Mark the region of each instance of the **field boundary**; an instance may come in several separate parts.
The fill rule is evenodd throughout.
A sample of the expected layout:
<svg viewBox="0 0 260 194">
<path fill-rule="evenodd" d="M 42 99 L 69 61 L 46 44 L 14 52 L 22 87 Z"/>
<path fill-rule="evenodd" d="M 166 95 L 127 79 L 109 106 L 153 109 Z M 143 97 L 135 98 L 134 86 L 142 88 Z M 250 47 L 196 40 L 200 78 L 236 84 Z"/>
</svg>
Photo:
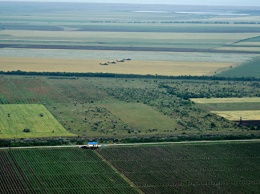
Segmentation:
<svg viewBox="0 0 260 194">
<path fill-rule="evenodd" d="M 129 179 L 115 167 L 114 167 L 112 163 L 111 163 L 107 160 L 100 154 L 96 151 L 92 151 L 104 162 L 112 169 L 122 178 L 133 188 L 138 192 L 141 194 L 144 194 L 144 192 Z"/>
</svg>

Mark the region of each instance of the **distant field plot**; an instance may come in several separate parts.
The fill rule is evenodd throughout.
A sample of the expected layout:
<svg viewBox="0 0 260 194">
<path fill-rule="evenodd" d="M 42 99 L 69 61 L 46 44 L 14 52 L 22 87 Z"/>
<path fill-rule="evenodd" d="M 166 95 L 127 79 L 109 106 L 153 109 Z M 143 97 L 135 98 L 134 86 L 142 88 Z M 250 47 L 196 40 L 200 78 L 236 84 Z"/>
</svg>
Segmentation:
<svg viewBox="0 0 260 194">
<path fill-rule="evenodd" d="M 100 105 L 105 107 L 115 115 L 125 122 L 130 126 L 135 129 L 140 129 L 149 130 L 156 129 L 156 131 L 160 132 L 164 130 L 168 130 L 173 129 L 180 126 L 176 123 L 176 121 L 171 118 L 166 116 L 150 107 L 144 104 L 140 103 L 130 103 L 117 102 L 113 103 L 110 103 L 102 105 Z"/>
<path fill-rule="evenodd" d="M 3 31 L 0 31 L 0 38 L 1 36 L 0 44 L 33 45 L 42 45 L 43 47 L 47 45 L 92 46 L 104 46 L 102 47 L 110 46 L 139 47 L 143 47 L 186 48 L 192 48 L 207 49 L 224 46 L 224 45 L 257 36 L 257 34 L 253 33 L 236 33 L 235 35 L 231 33 L 188 33 L 148 32 L 102 32 L 66 31 L 40 31 L 16 30 L 7 30 Z"/>
<path fill-rule="evenodd" d="M 211 112 L 227 119 L 233 121 L 239 121 L 240 119 L 241 118 L 246 121 L 259 121 L 260 119 L 260 110 L 246 110 L 242 111 L 211 111 Z"/>
<path fill-rule="evenodd" d="M 48 72 L 98 72 L 109 73 L 132 74 L 137 74 L 148 75 L 146 74 L 171 75 L 211 75 L 224 70 L 235 64 L 230 63 L 210 62 L 182 62 L 160 61 L 138 61 L 134 60 L 121 63 L 119 62 L 115 64 L 105 65 L 99 65 L 103 62 L 108 62 L 105 60 L 73 60 L 38 58 L 0 58 L 0 69 L 3 71 L 13 71 L 20 70 L 25 71 Z"/>
<path fill-rule="evenodd" d="M 135 190 L 107 164 L 103 161 L 91 150 L 69 149 L 35 149 L 30 150 L 22 150 L 0 151 L 0 171 L 1 175 L 0 180 L 0 193 L 81 193 L 91 193 L 95 194 L 118 193 L 139 193 Z"/>
<path fill-rule="evenodd" d="M 43 105 L 33 104 L 19 104 L 13 105 L 10 104 L 6 105 L 0 105 L 0 138 L 15 138 L 13 137 L 22 138 L 45 137 L 73 136 L 76 136 L 66 131 L 66 130 L 55 118 Z"/>
<path fill-rule="evenodd" d="M 246 120 L 260 120 L 258 113 L 260 109 L 260 98 L 207 98 L 192 98 L 191 100 L 199 104 L 201 108 L 202 107 L 211 112 L 226 118 L 230 120 L 239 120 L 240 118 L 239 114 L 240 115 Z"/>
<path fill-rule="evenodd" d="M 208 104 L 208 103 L 212 104 L 215 103 L 253 103 L 255 102 L 260 103 L 260 98 L 192 98 L 190 99 L 196 103 Z"/>
<path fill-rule="evenodd" d="M 236 111 L 253 110 L 260 110 L 260 102 L 239 102 L 235 103 L 235 102 L 233 103 L 207 103 L 199 104 L 199 105 L 209 111 Z"/>
<path fill-rule="evenodd" d="M 219 143 L 216 144 L 195 144 L 191 145 L 179 144 L 160 146 L 119 147 L 102 149 L 99 152 L 121 172 L 133 182 L 145 193 L 163 193 L 251 193 L 257 193 L 260 188 L 259 167 L 260 157 L 259 153 L 260 149 L 260 143 Z"/>
<path fill-rule="evenodd" d="M 0 54 L 0 58 L 31 58 L 29 59 L 39 58 L 43 60 L 42 58 L 51 59 L 65 59 L 88 60 L 111 60 L 120 59 L 126 57 L 132 58 L 133 60 L 150 61 L 161 61 L 184 62 L 209 62 L 232 63 L 240 63 L 251 59 L 258 56 L 257 54 L 239 53 L 221 53 L 199 52 L 173 52 L 151 51 L 132 51 L 96 50 L 55 49 L 44 49 L 14 48 L 2 48 Z"/>
<path fill-rule="evenodd" d="M 258 57 L 255 58 L 250 60 L 241 64 L 241 65 L 231 69 L 229 69 L 226 71 L 220 72 L 222 73 L 217 74 L 217 76 L 230 77 L 255 77 L 259 78 L 260 76 L 260 58 Z"/>
<path fill-rule="evenodd" d="M 226 51 L 224 50 L 229 51 L 240 51 L 255 52 L 260 52 L 260 50 L 259 45 L 252 47 L 254 46 L 249 45 L 247 46 L 242 46 L 244 47 L 240 46 L 228 46 L 217 48 L 215 49 L 217 50 L 219 50 Z"/>
</svg>

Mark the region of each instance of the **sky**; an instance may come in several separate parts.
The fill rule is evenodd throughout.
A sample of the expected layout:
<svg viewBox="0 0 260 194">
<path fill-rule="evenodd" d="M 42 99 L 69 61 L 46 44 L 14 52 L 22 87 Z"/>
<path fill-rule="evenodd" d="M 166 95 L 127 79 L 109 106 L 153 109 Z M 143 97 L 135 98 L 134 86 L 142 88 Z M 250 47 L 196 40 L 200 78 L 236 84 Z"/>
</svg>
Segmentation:
<svg viewBox="0 0 260 194">
<path fill-rule="evenodd" d="M 1 1 L 23 1 L 48 2 L 83 2 L 102 3 L 129 3 L 148 4 L 166 4 L 185 5 L 216 5 L 243 6 L 260 6 L 260 0 L 159 0 L 161 1 L 155 0 L 0 0 Z"/>
</svg>

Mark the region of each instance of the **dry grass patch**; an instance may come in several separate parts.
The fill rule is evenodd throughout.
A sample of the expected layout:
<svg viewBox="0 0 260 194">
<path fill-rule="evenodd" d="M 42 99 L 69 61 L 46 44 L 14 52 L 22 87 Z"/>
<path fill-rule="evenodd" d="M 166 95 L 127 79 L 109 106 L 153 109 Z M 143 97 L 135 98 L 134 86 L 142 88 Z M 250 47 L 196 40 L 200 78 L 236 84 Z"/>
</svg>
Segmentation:
<svg viewBox="0 0 260 194">
<path fill-rule="evenodd" d="M 260 98 L 208 98 L 210 99 L 204 98 L 192 98 L 191 100 L 195 102 L 196 103 L 206 104 L 225 103 L 245 103 L 260 102 Z"/>
<path fill-rule="evenodd" d="M 209 62 L 190 62 L 156 61 L 137 61 L 133 60 L 122 63 L 111 64 L 107 66 L 105 65 L 100 65 L 101 62 L 107 62 L 104 60 L 87 60 L 59 59 L 37 58 L 0 58 L 0 69 L 3 71 L 14 71 L 19 70 L 31 72 L 33 71 L 40 72 L 99 72 L 108 73 L 131 74 L 140 74 L 144 75 L 148 74 L 169 75 L 175 76 L 182 75 L 192 75 L 196 76 L 207 75 L 211 75 L 216 72 L 220 72 L 224 70 L 229 68 L 232 64 L 233 67 L 235 65 L 231 63 Z"/>
<path fill-rule="evenodd" d="M 260 110 L 256 110 L 258 111 L 211 111 L 211 112 L 227 119 L 233 121 L 239 121 L 241 117 L 244 120 L 260 120 Z"/>
</svg>

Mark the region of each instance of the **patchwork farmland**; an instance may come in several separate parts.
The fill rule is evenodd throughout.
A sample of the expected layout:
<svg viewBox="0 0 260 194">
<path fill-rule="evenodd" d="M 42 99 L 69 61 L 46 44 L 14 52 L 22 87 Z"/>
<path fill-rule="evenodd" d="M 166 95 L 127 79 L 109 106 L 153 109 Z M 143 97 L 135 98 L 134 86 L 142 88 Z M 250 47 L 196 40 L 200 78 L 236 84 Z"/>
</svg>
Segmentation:
<svg viewBox="0 0 260 194">
<path fill-rule="evenodd" d="M 260 137 L 259 114 L 260 107 L 259 56 L 259 11 L 254 7 L 230 7 L 149 5 L 82 3 L 0 2 L 0 146 L 5 147 L 0 149 L 0 193 L 119 193 L 258 193 L 260 189 L 259 159 L 260 143 L 255 139 Z M 101 148 L 96 150 L 75 148 L 76 146 L 85 144 L 89 141 L 98 141 Z M 254 121 L 245 121 L 245 116 L 238 122 L 232 122 L 246 112 Z M 56 147 L 18 147 L 32 145 L 60 145 Z M 202 142 L 171 142 L 184 140 L 206 140 Z M 136 142 L 154 142 L 145 145 Z M 205 141 L 214 139 L 226 141 Z M 241 139 L 237 141 L 228 141 L 231 139 Z M 234 119 L 227 117 L 228 112 Z"/>
<path fill-rule="evenodd" d="M 235 121 L 241 125 L 247 125 L 251 126 L 252 129 L 257 129 L 259 128 L 260 116 L 259 111 L 260 113 L 260 98 L 211 98 L 207 99 L 203 98 L 203 99 L 198 98 L 196 99 L 190 99 L 193 101 L 198 104 L 205 109 L 209 110 L 211 113 L 216 114 L 231 121 Z M 253 127 L 255 126 L 259 126 L 257 128 Z"/>
<path fill-rule="evenodd" d="M 211 113 L 211 111 L 229 111 L 227 107 L 241 108 L 237 110 L 246 110 L 251 106 L 253 110 L 257 111 L 258 102 L 259 88 L 256 87 L 258 82 L 247 81 L 242 82 L 232 81 L 199 81 L 162 79 L 128 78 L 89 78 L 44 76 L 40 77 L 26 76 L 2 76 L 0 79 L 1 86 L 0 91 L 0 96 L 2 121 L 0 138 L 45 137 L 74 136 L 90 138 L 99 137 L 129 137 L 133 135 L 140 136 L 151 136 L 155 135 L 162 136 L 189 134 L 225 134 L 229 132 L 241 134 L 247 134 L 247 128 L 240 127 L 228 120 Z M 245 97 L 249 102 L 238 103 L 234 100 L 235 105 L 239 104 L 239 106 L 233 107 L 233 103 L 227 103 L 228 106 L 221 105 L 221 103 L 214 103 L 200 104 L 190 101 L 190 98 L 199 97 L 207 97 L 209 96 L 226 100 L 222 97 Z M 40 123 L 47 118 L 51 118 L 47 125 L 41 125 Z M 38 116 L 47 108 L 48 112 L 44 113 L 45 117 Z M 14 118 L 19 118 L 19 122 L 12 122 Z M 30 128 L 30 132 L 22 132 L 26 128 Z M 27 107 L 18 111 L 17 107 Z M 10 113 L 12 107 L 17 111 Z M 257 134 L 259 131 L 249 131 Z M 51 114 L 54 117 L 46 117 Z M 234 98 L 240 100 L 244 98 Z M 30 111 L 30 106 L 34 109 Z M 25 116 L 30 114 L 30 118 Z M 61 125 L 56 125 L 58 121 Z M 10 120 L 13 124 L 9 125 Z M 46 107 L 43 109 L 38 107 Z M 58 129 L 62 129 L 59 133 Z M 10 109 L 3 108 L 10 107 Z"/>
</svg>

